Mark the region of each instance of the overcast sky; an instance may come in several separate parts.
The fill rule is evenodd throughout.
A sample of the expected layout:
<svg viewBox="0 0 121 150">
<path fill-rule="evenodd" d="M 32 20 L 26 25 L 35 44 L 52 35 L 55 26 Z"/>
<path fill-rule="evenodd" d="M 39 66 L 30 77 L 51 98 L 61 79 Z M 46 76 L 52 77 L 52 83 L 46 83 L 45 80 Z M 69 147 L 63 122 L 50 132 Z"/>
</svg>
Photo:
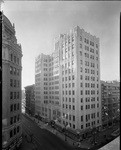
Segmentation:
<svg viewBox="0 0 121 150">
<path fill-rule="evenodd" d="M 121 6 L 121 2 L 117 1 L 113 2 L 109 1 L 110 2 L 80 1 L 66 1 L 68 2 L 60 1 L 53 1 L 48 2 L 40 1 L 31 2 L 25 1 L 12 1 L 14 2 L 9 1 L 5 1 L 2 6 L 4 13 L 8 18 L 11 22 L 15 24 L 16 36 L 18 40 L 18 43 L 21 43 L 22 47 L 23 56 L 22 61 L 22 90 L 24 87 L 35 83 L 35 58 L 39 53 L 51 54 L 53 51 L 53 42 L 55 37 L 62 33 L 68 33 L 70 29 L 78 25 L 86 31 L 91 33 L 93 35 L 100 38 L 100 53 L 101 75 L 101 80 L 119 80 L 119 29 Z"/>
</svg>

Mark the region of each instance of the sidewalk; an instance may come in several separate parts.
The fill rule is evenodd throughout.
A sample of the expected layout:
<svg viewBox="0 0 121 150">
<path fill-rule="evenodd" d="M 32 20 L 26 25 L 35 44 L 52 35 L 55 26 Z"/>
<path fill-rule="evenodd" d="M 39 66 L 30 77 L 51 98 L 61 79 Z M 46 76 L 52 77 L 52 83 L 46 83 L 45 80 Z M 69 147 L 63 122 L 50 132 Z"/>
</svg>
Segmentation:
<svg viewBox="0 0 121 150">
<path fill-rule="evenodd" d="M 109 129 L 105 131 L 100 132 L 103 133 L 101 134 L 102 136 L 96 137 L 96 141 L 98 141 L 98 143 L 99 144 L 95 145 L 91 142 L 93 142 L 93 138 L 91 137 L 80 142 L 76 142 L 70 138 L 66 136 L 66 140 L 67 139 L 65 142 L 65 135 L 62 133 L 56 130 L 46 123 L 43 122 L 35 118 L 28 115 L 27 115 L 29 118 L 36 122 L 38 126 L 42 129 L 45 129 L 54 134 L 66 143 L 72 147 L 76 149 L 80 148 L 83 149 L 87 149 L 91 148 L 92 149 L 96 149 L 96 147 L 100 147 L 102 145 L 106 144 L 106 139 L 102 137 L 104 136 L 102 135 L 107 132 L 111 133 L 110 132 L 111 129 Z M 112 128 L 115 130 L 115 127 Z M 28 150 L 27 148 L 26 150 Z"/>
<path fill-rule="evenodd" d="M 29 142 L 29 137 L 28 136 L 26 137 L 24 136 L 26 135 L 22 136 L 22 144 L 19 150 L 36 150 L 36 148 L 34 144 Z"/>
<path fill-rule="evenodd" d="M 79 143 L 74 141 L 75 140 L 73 140 L 66 136 L 66 139 L 68 140 L 65 141 L 65 135 L 62 133 L 61 133 L 58 131 L 54 129 L 49 125 L 39 120 L 39 121 L 38 123 L 38 119 L 35 118 L 28 115 L 27 115 L 29 118 L 36 122 L 38 126 L 42 129 L 45 129 L 49 131 L 57 136 L 62 140 L 64 141 L 74 148 L 77 148 Z M 87 140 L 85 140 L 81 142 L 80 146 L 81 148 L 85 148 L 88 149 L 86 148 L 91 147 L 91 143 Z"/>
</svg>

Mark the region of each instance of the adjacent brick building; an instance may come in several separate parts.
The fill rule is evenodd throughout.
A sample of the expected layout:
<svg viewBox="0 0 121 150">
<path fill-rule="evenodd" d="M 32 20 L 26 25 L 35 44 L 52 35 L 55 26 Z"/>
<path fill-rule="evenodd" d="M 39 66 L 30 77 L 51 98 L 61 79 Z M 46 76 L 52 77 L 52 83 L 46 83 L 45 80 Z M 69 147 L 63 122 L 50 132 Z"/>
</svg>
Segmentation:
<svg viewBox="0 0 121 150">
<path fill-rule="evenodd" d="M 21 45 L 17 43 L 17 40 L 15 34 L 15 29 L 14 24 L 12 25 L 8 18 L 4 15 L 2 15 L 2 148 L 6 149 L 7 148 L 18 146 L 21 142 L 22 139 L 21 134 L 22 136 L 21 117 L 21 72 L 22 68 L 21 63 L 22 54 Z"/>
<path fill-rule="evenodd" d="M 108 126 L 108 123 L 112 123 L 112 120 L 117 117 L 119 116 L 120 110 L 120 83 L 116 81 L 109 82 L 101 81 L 101 92 L 102 108 L 102 124 L 107 124 Z"/>
<path fill-rule="evenodd" d="M 31 115 L 34 115 L 35 113 L 35 85 L 28 85 L 30 86 L 26 86 L 25 89 L 25 113 L 27 113 Z"/>
</svg>

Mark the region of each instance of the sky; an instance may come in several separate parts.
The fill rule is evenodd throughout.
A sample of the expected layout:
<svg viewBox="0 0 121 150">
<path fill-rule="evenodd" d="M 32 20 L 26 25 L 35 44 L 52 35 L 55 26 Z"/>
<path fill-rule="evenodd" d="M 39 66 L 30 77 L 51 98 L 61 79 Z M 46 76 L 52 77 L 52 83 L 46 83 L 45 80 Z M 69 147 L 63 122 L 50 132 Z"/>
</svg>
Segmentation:
<svg viewBox="0 0 121 150">
<path fill-rule="evenodd" d="M 119 49 L 120 49 L 119 40 L 120 13 L 121 11 L 121 2 L 119 1 L 59 1 L 5 1 L 2 5 L 2 9 L 4 13 L 8 18 L 11 22 L 15 24 L 16 36 L 19 44 L 21 42 L 23 56 L 22 59 L 22 90 L 24 87 L 35 83 L 35 57 L 41 53 L 48 54 L 52 54 L 54 47 L 54 38 L 61 34 L 68 33 L 70 29 L 71 29 L 78 25 L 79 27 L 84 29 L 87 32 L 100 38 L 100 62 L 101 80 L 109 81 L 110 80 L 119 80 L 120 54 Z"/>
</svg>

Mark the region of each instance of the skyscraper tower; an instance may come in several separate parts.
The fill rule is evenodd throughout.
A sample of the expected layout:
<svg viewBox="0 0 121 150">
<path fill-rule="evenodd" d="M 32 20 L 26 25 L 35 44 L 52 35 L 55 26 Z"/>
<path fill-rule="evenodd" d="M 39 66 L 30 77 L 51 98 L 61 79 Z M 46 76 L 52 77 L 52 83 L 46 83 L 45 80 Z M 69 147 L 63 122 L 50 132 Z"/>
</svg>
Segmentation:
<svg viewBox="0 0 121 150">
<path fill-rule="evenodd" d="M 21 72 L 22 68 L 21 63 L 22 54 L 21 45 L 17 43 L 17 40 L 15 34 L 15 29 L 14 25 L 12 25 L 8 18 L 3 14 L 2 17 L 2 149 L 6 149 L 12 147 L 17 147 L 21 144 L 22 140 L 21 134 L 22 136 L 21 117 Z"/>
<path fill-rule="evenodd" d="M 84 30 L 77 26 L 68 33 L 59 35 L 55 40 L 54 45 L 54 50 L 53 54 L 49 56 L 49 63 L 47 60 L 46 70 L 47 68 L 46 76 L 48 77 L 47 81 L 47 87 L 45 88 L 43 85 L 45 79 L 41 77 L 41 73 L 45 74 L 44 67 L 44 63 L 42 59 L 38 55 L 38 59 L 36 59 L 36 66 L 35 87 L 39 84 L 42 88 L 41 91 L 36 91 L 36 87 L 35 89 L 35 93 L 36 97 L 38 92 L 41 98 L 41 92 L 47 96 L 46 103 L 42 103 L 45 102 L 45 97 L 42 98 L 42 100 L 38 97 L 35 102 L 38 108 L 37 110 L 43 117 L 47 117 L 51 119 L 51 120 L 58 119 L 61 125 L 67 125 L 71 128 L 75 130 L 77 129 L 82 130 L 95 127 L 99 127 L 101 124 L 101 107 L 100 74 L 100 66 L 99 43 L 99 39 L 89 33 L 85 32 Z M 37 70 L 42 70 L 38 75 Z M 45 91 L 46 88 L 48 89 L 48 92 Z M 38 104 L 36 103 L 38 100 Z"/>
</svg>

